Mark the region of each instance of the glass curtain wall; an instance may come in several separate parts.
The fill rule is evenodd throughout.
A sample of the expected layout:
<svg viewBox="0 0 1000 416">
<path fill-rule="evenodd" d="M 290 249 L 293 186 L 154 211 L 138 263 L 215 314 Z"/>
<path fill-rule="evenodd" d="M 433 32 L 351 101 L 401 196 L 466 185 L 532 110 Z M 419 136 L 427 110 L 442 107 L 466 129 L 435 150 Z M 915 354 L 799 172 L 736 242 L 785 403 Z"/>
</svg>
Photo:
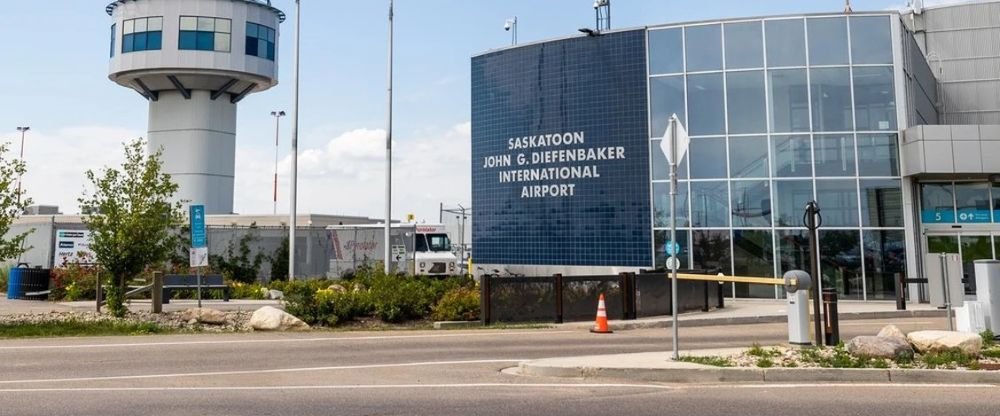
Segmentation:
<svg viewBox="0 0 1000 416">
<path fill-rule="evenodd" d="M 769 18 L 652 28 L 648 32 L 650 119 L 654 199 L 654 253 L 658 266 L 666 260 L 664 249 L 669 232 L 669 169 L 658 147 L 672 114 L 677 114 L 692 138 L 686 160 L 679 167 L 680 188 L 678 218 L 682 266 L 697 269 L 719 269 L 728 275 L 779 277 L 788 270 L 808 267 L 808 239 L 802 221 L 805 202 L 818 200 L 824 218 L 819 238 L 823 285 L 837 289 L 843 299 L 885 299 L 894 297 L 893 274 L 905 271 L 905 249 L 894 79 L 892 16 L 875 14 Z M 736 296 L 771 297 L 782 295 L 778 287 L 735 285 L 732 289 Z"/>
</svg>

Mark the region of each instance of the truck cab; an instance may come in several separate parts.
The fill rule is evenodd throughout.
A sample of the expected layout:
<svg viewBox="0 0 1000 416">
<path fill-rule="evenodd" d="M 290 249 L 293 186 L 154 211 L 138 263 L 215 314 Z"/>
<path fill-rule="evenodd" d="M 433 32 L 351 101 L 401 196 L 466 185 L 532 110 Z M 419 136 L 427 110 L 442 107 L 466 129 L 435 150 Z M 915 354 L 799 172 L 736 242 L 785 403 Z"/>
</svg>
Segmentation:
<svg viewBox="0 0 1000 416">
<path fill-rule="evenodd" d="M 417 225 L 415 233 L 414 264 L 415 273 L 425 275 L 454 275 L 460 273 L 458 267 L 458 259 L 452 251 L 451 241 L 443 225 Z"/>
</svg>

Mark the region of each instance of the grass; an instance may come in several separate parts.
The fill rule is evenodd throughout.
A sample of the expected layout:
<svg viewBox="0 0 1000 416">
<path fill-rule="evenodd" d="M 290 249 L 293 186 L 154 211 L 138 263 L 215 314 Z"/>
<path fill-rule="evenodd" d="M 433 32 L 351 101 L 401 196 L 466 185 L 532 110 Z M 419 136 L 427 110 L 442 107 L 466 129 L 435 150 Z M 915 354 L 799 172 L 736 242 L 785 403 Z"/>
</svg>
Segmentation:
<svg viewBox="0 0 1000 416">
<path fill-rule="evenodd" d="M 758 359 L 756 363 L 757 367 L 762 368 L 770 368 L 774 366 L 774 363 L 770 358 L 766 357 L 762 357 Z"/>
<path fill-rule="evenodd" d="M 757 343 L 755 342 L 747 352 L 747 354 L 755 357 L 762 358 L 772 358 L 780 356 L 781 352 L 776 348 L 767 349 L 763 348 Z"/>
<path fill-rule="evenodd" d="M 0 325 L 0 339 L 27 338 L 56 337 L 114 336 L 133 335 L 145 335 L 169 332 L 157 324 L 149 322 L 141 323 L 114 321 L 87 322 L 74 320 L 70 321 L 35 323 L 30 324 L 26 323 Z"/>
<path fill-rule="evenodd" d="M 732 367 L 733 365 L 732 361 L 728 358 L 707 356 L 680 356 L 679 361 L 692 363 L 712 366 L 719 367 Z"/>
</svg>

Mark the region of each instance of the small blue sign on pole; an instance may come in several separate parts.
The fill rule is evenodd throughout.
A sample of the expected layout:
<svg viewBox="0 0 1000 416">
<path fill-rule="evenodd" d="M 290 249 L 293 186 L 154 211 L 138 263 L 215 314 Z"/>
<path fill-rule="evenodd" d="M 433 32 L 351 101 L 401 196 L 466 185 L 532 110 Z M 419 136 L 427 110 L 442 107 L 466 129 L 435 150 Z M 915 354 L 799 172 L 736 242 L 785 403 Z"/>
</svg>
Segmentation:
<svg viewBox="0 0 1000 416">
<path fill-rule="evenodd" d="M 190 205 L 191 246 L 193 248 L 198 248 L 207 247 L 207 240 L 205 224 L 205 209 L 203 205 Z"/>
<path fill-rule="evenodd" d="M 680 253 L 680 245 L 676 242 L 671 241 L 667 241 L 664 246 L 665 253 L 669 256 L 674 256 Z"/>
</svg>

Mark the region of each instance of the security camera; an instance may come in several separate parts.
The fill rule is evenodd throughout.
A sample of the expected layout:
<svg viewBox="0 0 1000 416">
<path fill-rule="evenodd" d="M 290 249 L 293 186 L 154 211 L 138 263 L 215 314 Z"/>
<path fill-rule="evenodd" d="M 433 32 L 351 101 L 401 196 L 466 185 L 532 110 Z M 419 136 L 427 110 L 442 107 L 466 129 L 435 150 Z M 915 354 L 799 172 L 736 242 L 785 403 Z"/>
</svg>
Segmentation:
<svg viewBox="0 0 1000 416">
<path fill-rule="evenodd" d="M 511 23 L 512 22 L 509 21 L 505 22 L 504 29 L 505 31 L 509 31 L 511 28 Z"/>
<path fill-rule="evenodd" d="M 609 0 L 595 0 L 593 6 L 594 9 L 597 9 L 603 6 L 606 6 L 609 2 Z"/>
</svg>

